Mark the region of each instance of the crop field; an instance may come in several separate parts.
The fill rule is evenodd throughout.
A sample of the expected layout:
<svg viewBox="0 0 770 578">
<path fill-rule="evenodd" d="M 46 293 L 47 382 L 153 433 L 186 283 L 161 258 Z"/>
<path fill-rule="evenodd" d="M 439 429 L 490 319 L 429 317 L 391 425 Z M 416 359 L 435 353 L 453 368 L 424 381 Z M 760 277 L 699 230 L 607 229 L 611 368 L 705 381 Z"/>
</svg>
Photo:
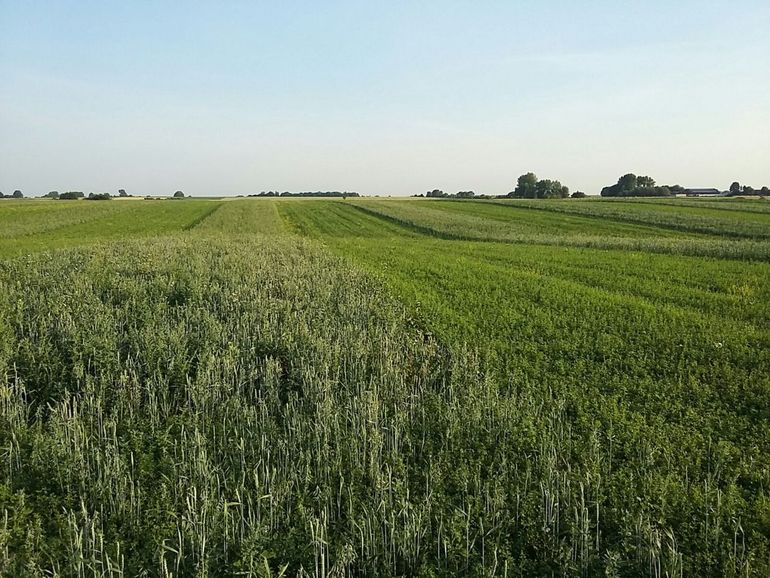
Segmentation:
<svg viewBox="0 0 770 578">
<path fill-rule="evenodd" d="M 191 200 L 181 203 L 177 201 L 148 201 L 138 200 L 109 202 L 97 201 L 58 201 L 36 200 L 34 202 L 24 201 L 4 201 L 0 209 L 0 256 L 16 255 L 27 252 L 91 244 L 102 241 L 117 241 L 137 237 L 149 237 L 191 229 L 219 207 L 220 202 Z"/>
<path fill-rule="evenodd" d="M 183 201 L 0 201 L 0 576 L 308 576 L 329 578 L 351 576 L 770 576 L 770 212 L 759 202 L 678 199 L 674 201 L 512 201 L 244 199 Z"/>
<path fill-rule="evenodd" d="M 495 202 L 514 207 L 523 207 L 567 214 L 606 218 L 622 222 L 637 223 L 679 231 L 746 238 L 763 239 L 770 238 L 770 212 L 744 209 L 738 210 L 734 204 L 723 203 L 719 205 L 710 204 L 702 206 L 699 202 L 681 203 L 674 204 L 670 201 L 648 202 L 643 203 L 613 199 L 612 201 L 588 199 L 581 202 L 568 204 L 550 201 L 540 204 L 518 200 L 503 200 Z M 725 211 L 724 206 L 730 206 L 732 211 Z"/>
<path fill-rule="evenodd" d="M 500 242 L 619 249 L 671 254 L 759 260 L 770 261 L 769 224 L 755 219 L 764 219 L 765 214 L 753 212 L 728 212 L 724 215 L 707 218 L 684 211 L 673 213 L 668 205 L 660 211 L 646 203 L 628 208 L 615 201 L 582 201 L 556 202 L 544 200 L 540 203 L 524 201 L 423 201 L 362 200 L 349 203 L 359 209 L 422 233 L 446 239 L 496 241 Z"/>
</svg>

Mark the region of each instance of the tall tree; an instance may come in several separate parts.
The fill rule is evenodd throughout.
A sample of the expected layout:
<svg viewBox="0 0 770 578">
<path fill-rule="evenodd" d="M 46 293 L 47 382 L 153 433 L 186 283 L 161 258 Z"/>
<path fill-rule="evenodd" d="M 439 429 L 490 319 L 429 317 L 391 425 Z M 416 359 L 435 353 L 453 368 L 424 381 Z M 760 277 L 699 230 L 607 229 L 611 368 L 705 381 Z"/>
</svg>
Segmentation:
<svg viewBox="0 0 770 578">
<path fill-rule="evenodd" d="M 637 176 L 637 187 L 641 188 L 648 187 L 648 188 L 655 187 L 655 181 L 652 177 L 646 176 Z"/>
<path fill-rule="evenodd" d="M 621 191 L 626 192 L 632 191 L 638 187 L 638 180 L 637 176 L 632 173 L 628 173 L 619 178 L 618 184 Z"/>
<path fill-rule="evenodd" d="M 538 191 L 537 187 L 538 183 L 537 177 L 534 173 L 530 172 L 520 176 L 517 181 L 517 186 L 513 192 L 513 196 L 525 198 L 536 198 Z"/>
</svg>

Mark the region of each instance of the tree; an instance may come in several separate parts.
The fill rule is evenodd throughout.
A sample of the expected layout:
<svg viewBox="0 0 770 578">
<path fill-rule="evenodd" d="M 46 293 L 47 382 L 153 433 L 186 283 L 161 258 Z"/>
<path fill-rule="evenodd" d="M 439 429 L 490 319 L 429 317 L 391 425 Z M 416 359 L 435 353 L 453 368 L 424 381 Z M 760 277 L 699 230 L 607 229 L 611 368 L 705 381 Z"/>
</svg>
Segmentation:
<svg viewBox="0 0 770 578">
<path fill-rule="evenodd" d="M 474 198 L 475 194 L 474 191 L 459 191 L 456 195 L 457 198 L 464 199 Z"/>
<path fill-rule="evenodd" d="M 530 172 L 519 176 L 515 190 L 508 195 L 521 198 L 537 198 L 537 187 L 538 181 L 537 177 L 534 173 Z"/>
<path fill-rule="evenodd" d="M 576 192 L 572 193 L 571 198 L 586 198 L 587 196 L 584 192 L 580 191 L 574 191 Z"/>
<path fill-rule="evenodd" d="M 569 188 L 563 185 L 558 181 L 548 179 L 538 180 L 536 175 L 532 172 L 519 176 L 516 189 L 508 194 L 507 197 L 522 198 L 565 198 L 569 196 Z"/>
<path fill-rule="evenodd" d="M 127 192 L 123 189 L 119 189 L 118 192 L 118 196 L 121 197 L 128 197 L 128 196 Z"/>
<path fill-rule="evenodd" d="M 650 188 L 655 187 L 655 180 L 648 176 L 637 176 L 637 188 Z"/>
<path fill-rule="evenodd" d="M 433 198 L 438 198 L 445 197 L 446 195 L 443 191 L 438 189 L 433 189 L 435 190 L 429 191 L 426 193 L 426 197 Z"/>
<path fill-rule="evenodd" d="M 51 191 L 45 195 L 44 196 L 45 198 L 58 199 L 59 197 L 60 196 L 58 191 Z"/>
<path fill-rule="evenodd" d="M 21 190 L 15 190 L 12 195 L 13 198 L 23 198 L 24 195 L 23 194 Z"/>
<path fill-rule="evenodd" d="M 650 196 L 655 197 L 672 195 L 671 190 L 665 186 L 655 186 L 655 181 L 651 177 L 645 176 L 638 177 L 631 172 L 620 177 L 615 185 L 604 187 L 601 191 L 601 197 L 645 197 Z"/>
<path fill-rule="evenodd" d="M 740 194 L 741 190 L 741 186 L 739 182 L 735 181 L 730 186 L 729 191 L 732 195 L 736 195 Z"/>
<path fill-rule="evenodd" d="M 566 198 L 569 194 L 569 189 L 561 184 L 560 182 L 548 179 L 537 181 L 536 188 L 536 198 L 544 198 L 548 199 L 559 198 Z"/>
<path fill-rule="evenodd" d="M 180 190 L 179 190 L 175 192 L 173 196 L 175 198 L 183 198 L 185 197 L 184 193 Z"/>
<path fill-rule="evenodd" d="M 617 183 L 621 192 L 628 192 L 632 191 L 638 187 L 638 181 L 637 176 L 632 173 L 629 173 L 622 176 Z"/>
<path fill-rule="evenodd" d="M 767 186 L 763 186 L 760 191 L 760 195 L 765 196 L 766 196 L 770 195 L 770 190 Z"/>
<path fill-rule="evenodd" d="M 84 197 L 84 193 L 79 191 L 69 191 L 59 195 L 59 200 L 75 200 Z"/>
</svg>

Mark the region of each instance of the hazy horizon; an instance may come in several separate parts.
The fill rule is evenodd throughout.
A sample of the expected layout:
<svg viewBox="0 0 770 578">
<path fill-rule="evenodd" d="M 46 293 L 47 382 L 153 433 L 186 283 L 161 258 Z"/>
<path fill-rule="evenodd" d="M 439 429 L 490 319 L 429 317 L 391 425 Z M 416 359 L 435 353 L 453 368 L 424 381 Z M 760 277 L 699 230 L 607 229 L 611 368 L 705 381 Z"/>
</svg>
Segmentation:
<svg viewBox="0 0 770 578">
<path fill-rule="evenodd" d="M 168 195 L 179 189 L 189 195 L 216 196 L 278 191 L 340 190 L 370 195 L 412 195 L 434 189 L 499 194 L 513 190 L 518 175 L 531 171 L 592 195 L 627 172 L 650 175 L 660 183 L 726 189 L 733 180 L 759 188 L 770 183 L 770 2 L 606 2 L 394 2 L 378 5 L 350 2 L 241 2 L 188 4 L 172 2 L 0 2 L 0 191 L 38 195 L 54 189 Z"/>
</svg>

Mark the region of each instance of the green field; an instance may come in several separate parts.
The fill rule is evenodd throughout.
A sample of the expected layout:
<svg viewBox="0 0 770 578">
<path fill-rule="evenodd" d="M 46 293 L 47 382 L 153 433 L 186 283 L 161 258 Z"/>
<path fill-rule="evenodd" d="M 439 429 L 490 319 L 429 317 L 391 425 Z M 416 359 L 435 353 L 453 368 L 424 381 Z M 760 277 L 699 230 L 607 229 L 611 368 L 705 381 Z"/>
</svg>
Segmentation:
<svg viewBox="0 0 770 578">
<path fill-rule="evenodd" d="M 770 211 L 759 201 L 672 200 L 458 201 L 433 200 L 187 199 L 180 201 L 0 201 L 0 575 L 23 576 L 764 576 L 770 575 Z"/>
<path fill-rule="evenodd" d="M 0 208 L 0 256 L 10 256 L 37 251 L 91 244 L 106 241 L 118 241 L 140 237 L 150 237 L 176 233 L 194 228 L 219 207 L 221 201 L 188 200 L 184 202 L 168 200 L 156 201 L 135 200 L 110 202 L 96 201 L 66 201 L 30 200 L 24 201 L 4 201 Z"/>
</svg>

